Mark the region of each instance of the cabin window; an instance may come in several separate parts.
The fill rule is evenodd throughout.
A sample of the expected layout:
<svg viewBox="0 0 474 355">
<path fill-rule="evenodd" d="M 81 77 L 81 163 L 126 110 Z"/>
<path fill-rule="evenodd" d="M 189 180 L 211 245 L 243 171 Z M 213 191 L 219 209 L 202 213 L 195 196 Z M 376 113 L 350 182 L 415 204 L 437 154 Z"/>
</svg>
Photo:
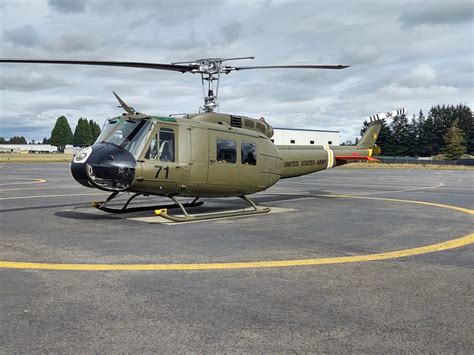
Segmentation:
<svg viewBox="0 0 474 355">
<path fill-rule="evenodd" d="M 252 143 L 242 143 L 241 146 L 241 162 L 242 164 L 251 165 L 256 165 L 257 159 L 256 144 Z"/>
<path fill-rule="evenodd" d="M 274 139 L 270 139 L 272 143 L 273 142 L 274 144 Z"/>
<path fill-rule="evenodd" d="M 159 133 L 154 136 L 147 151 L 145 155 L 145 159 L 158 160 L 165 162 L 175 162 L 175 135 L 173 129 L 165 128 L 160 128 Z"/>
<path fill-rule="evenodd" d="M 236 155 L 237 157 L 236 148 L 236 143 L 234 140 L 218 139 L 217 140 L 217 148 L 216 155 L 217 161 L 224 161 L 230 163 L 236 163 Z"/>
<path fill-rule="evenodd" d="M 295 144 L 295 140 L 291 140 L 290 142 L 291 144 Z"/>
<path fill-rule="evenodd" d="M 332 143 L 332 141 L 328 141 L 328 144 L 331 145 Z"/>
<path fill-rule="evenodd" d="M 310 144 L 314 144 L 314 140 L 310 140 Z"/>
<path fill-rule="evenodd" d="M 158 152 L 160 161 L 169 162 L 175 162 L 175 135 L 173 129 L 165 128 L 160 128 L 159 135 L 159 150 Z"/>
</svg>

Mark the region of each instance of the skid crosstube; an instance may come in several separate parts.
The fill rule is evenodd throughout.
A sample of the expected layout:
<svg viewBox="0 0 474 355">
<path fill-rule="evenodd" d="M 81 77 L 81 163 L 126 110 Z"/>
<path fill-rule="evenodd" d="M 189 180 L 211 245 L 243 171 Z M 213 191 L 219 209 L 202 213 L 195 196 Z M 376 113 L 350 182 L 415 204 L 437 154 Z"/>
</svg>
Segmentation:
<svg viewBox="0 0 474 355">
<path fill-rule="evenodd" d="M 210 213 L 194 214 L 189 214 L 184 207 L 188 207 L 179 202 L 175 197 L 171 196 L 169 198 L 175 202 L 175 208 L 179 207 L 184 214 L 181 216 L 169 215 L 166 209 L 159 209 L 155 211 L 155 214 L 169 220 L 176 222 L 186 222 L 206 220 L 219 218 L 232 217 L 251 215 L 264 213 L 268 213 L 271 209 L 268 207 L 259 207 L 252 201 L 245 196 L 238 196 L 242 199 L 250 204 L 252 208 L 251 210 L 247 209 L 242 209 L 238 210 L 217 212 Z"/>
<path fill-rule="evenodd" d="M 147 206 L 133 207 L 129 208 L 128 206 L 133 199 L 141 195 L 141 193 L 137 193 L 131 196 L 126 202 L 122 208 L 118 208 L 106 207 L 106 205 L 118 196 L 119 192 L 113 192 L 105 201 L 99 202 L 93 202 L 92 205 L 94 207 L 105 212 L 117 214 L 123 213 L 127 213 L 144 211 L 169 209 L 180 208 L 178 205 L 174 204 L 161 205 Z M 203 205 L 204 202 L 196 200 L 199 198 L 196 198 L 191 202 L 186 203 L 182 206 L 189 207 L 195 207 Z"/>
</svg>

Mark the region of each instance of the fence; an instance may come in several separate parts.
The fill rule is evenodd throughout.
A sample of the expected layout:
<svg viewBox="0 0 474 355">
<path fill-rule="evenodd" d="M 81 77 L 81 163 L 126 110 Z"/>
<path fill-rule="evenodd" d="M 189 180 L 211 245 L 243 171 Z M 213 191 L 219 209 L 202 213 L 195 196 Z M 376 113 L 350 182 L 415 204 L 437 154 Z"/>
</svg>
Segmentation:
<svg viewBox="0 0 474 355">
<path fill-rule="evenodd" d="M 383 156 L 377 156 L 375 157 L 383 163 L 391 164 L 389 163 L 408 164 L 414 164 L 437 165 L 459 165 L 474 166 L 474 159 L 445 160 L 434 160 L 430 158 L 403 157 Z"/>
</svg>

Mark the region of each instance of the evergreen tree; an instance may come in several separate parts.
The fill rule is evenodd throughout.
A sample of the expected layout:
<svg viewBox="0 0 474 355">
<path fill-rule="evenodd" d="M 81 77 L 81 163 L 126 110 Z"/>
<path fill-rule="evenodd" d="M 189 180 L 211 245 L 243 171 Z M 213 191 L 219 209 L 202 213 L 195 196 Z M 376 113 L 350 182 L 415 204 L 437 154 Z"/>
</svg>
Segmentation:
<svg viewBox="0 0 474 355">
<path fill-rule="evenodd" d="M 411 137 L 410 133 L 410 129 L 406 115 L 404 114 L 394 117 L 390 126 L 392 135 L 393 155 L 400 156 L 406 156 L 410 154 L 410 147 L 411 143 L 410 141 Z"/>
<path fill-rule="evenodd" d="M 443 113 L 445 107 L 443 104 L 443 108 L 439 105 L 431 107 L 428 113 L 428 118 L 432 126 L 432 134 L 430 138 L 431 155 L 435 155 L 439 154 L 441 150 L 444 145 L 443 135 L 446 131 L 444 115 Z"/>
<path fill-rule="evenodd" d="M 459 159 L 466 151 L 465 140 L 463 132 L 457 125 L 459 121 L 457 118 L 444 136 L 445 146 L 444 152 L 449 159 Z"/>
<path fill-rule="evenodd" d="M 420 128 L 419 123 L 415 115 L 416 114 L 414 114 L 409 124 L 408 125 L 408 135 L 409 141 L 407 151 L 409 156 L 415 157 L 419 156 L 419 150 L 420 152 L 419 146 Z"/>
<path fill-rule="evenodd" d="M 48 138 L 44 137 L 42 143 L 43 144 L 50 144 L 51 142 L 51 138 L 47 139 Z"/>
<path fill-rule="evenodd" d="M 456 106 L 452 105 L 440 105 L 432 106 L 426 118 L 421 109 L 417 118 L 413 117 L 409 123 L 405 116 L 395 117 L 389 127 L 383 119 L 383 125 L 376 144 L 380 146 L 384 155 L 406 155 L 427 157 L 436 155 L 445 150 L 446 144 L 444 137 L 448 130 L 452 127 L 454 122 L 457 121 L 456 127 L 460 129 L 465 139 L 464 144 L 469 152 L 474 152 L 474 121 L 472 109 L 462 103 Z M 361 130 L 361 136 L 366 130 L 369 123 L 365 122 Z"/>
<path fill-rule="evenodd" d="M 464 135 L 465 139 L 465 144 L 469 153 L 474 153 L 474 118 L 472 110 L 467 106 L 463 104 L 460 104 L 454 107 L 454 111 L 455 120 L 458 119 L 457 125 L 462 131 Z"/>
<path fill-rule="evenodd" d="M 27 144 L 25 137 L 21 136 L 12 136 L 8 142 L 8 144 Z"/>
<path fill-rule="evenodd" d="M 73 136 L 72 131 L 67 120 L 65 116 L 60 116 L 57 120 L 55 125 L 51 133 L 51 145 L 57 146 L 59 152 L 64 152 L 65 146 L 68 144 L 73 144 Z"/>
<path fill-rule="evenodd" d="M 74 145 L 79 146 L 88 146 L 92 144 L 92 140 L 90 128 L 87 119 L 79 118 L 77 125 L 74 132 Z"/>
<path fill-rule="evenodd" d="M 4 137 L 0 137 L 0 144 L 5 144 L 6 142 L 5 138 Z"/>
<path fill-rule="evenodd" d="M 100 126 L 92 120 L 89 120 L 89 126 L 91 134 L 92 142 L 93 143 L 96 141 L 101 132 Z"/>
</svg>

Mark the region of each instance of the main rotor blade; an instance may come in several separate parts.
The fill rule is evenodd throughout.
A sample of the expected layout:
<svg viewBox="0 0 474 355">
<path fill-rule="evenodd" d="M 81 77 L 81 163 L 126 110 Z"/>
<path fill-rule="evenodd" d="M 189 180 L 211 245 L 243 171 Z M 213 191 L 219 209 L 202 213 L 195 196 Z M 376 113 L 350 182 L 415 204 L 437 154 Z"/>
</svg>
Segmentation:
<svg viewBox="0 0 474 355">
<path fill-rule="evenodd" d="M 0 62 L 7 63 L 26 63 L 49 64 L 61 64 L 84 65 L 105 66 L 126 67 L 141 68 L 163 70 L 174 71 L 178 71 L 183 73 L 191 71 L 199 67 L 196 65 L 183 65 L 163 64 L 155 63 L 133 62 L 104 61 L 80 60 L 57 60 L 35 59 L 0 59 Z"/>
<path fill-rule="evenodd" d="M 342 65 L 273 65 L 269 66 L 245 66 L 237 67 L 233 68 L 238 71 L 238 70 L 257 69 L 271 69 L 275 68 L 290 69 L 343 69 L 348 67 L 350 66 Z"/>
</svg>

